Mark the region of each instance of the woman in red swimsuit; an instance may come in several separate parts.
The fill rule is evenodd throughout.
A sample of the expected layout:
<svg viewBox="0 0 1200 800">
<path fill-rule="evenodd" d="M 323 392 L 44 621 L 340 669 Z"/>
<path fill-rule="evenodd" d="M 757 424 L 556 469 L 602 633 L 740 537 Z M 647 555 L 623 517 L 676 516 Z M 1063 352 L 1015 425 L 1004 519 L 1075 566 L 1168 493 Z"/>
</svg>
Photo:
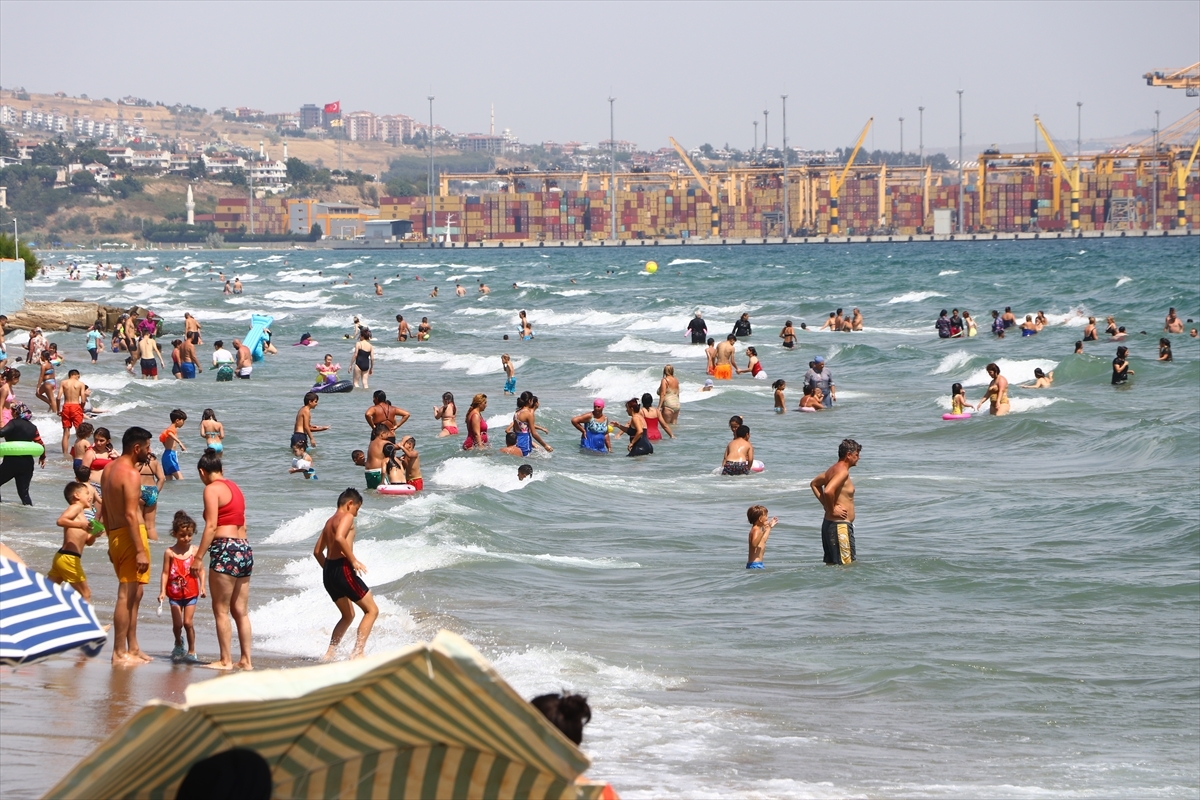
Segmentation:
<svg viewBox="0 0 1200 800">
<path fill-rule="evenodd" d="M 227 670 L 235 668 L 252 669 L 251 654 L 251 623 L 248 613 L 249 583 L 253 568 L 253 553 L 246 537 L 245 502 L 239 486 L 223 477 L 221 455 L 209 447 L 198 461 L 197 468 L 204 486 L 204 532 L 198 547 L 200 554 L 207 550 L 210 559 L 208 576 L 220 654 L 219 660 L 207 665 L 211 668 Z M 236 666 L 232 660 L 230 616 L 237 629 L 241 656 Z M 198 577 L 202 568 L 201 560 L 195 559 L 190 571 Z"/>
<path fill-rule="evenodd" d="M 467 436 L 463 444 L 464 450 L 488 447 L 487 424 L 482 415 L 487 406 L 487 396 L 481 393 L 475 395 L 466 416 Z"/>
</svg>

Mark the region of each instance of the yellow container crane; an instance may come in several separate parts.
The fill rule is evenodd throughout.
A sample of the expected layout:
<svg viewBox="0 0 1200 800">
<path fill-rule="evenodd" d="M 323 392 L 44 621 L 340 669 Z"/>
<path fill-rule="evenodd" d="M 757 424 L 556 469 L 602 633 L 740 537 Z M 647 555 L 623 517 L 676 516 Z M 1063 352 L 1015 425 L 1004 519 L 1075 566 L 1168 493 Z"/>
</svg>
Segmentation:
<svg viewBox="0 0 1200 800">
<path fill-rule="evenodd" d="M 864 127 L 848 160 L 840 175 L 830 175 L 830 235 L 838 236 L 839 232 L 838 199 L 841 190 L 846 180 L 848 173 L 873 121 L 873 117 L 868 120 Z"/>
<path fill-rule="evenodd" d="M 1185 88 L 1186 96 L 1193 97 L 1200 95 L 1200 61 L 1187 67 L 1170 70 L 1159 70 L 1147 73 L 1143 76 L 1149 86 L 1160 86 L 1174 89 Z"/>
<path fill-rule="evenodd" d="M 1182 164 L 1177 167 L 1177 227 L 1181 229 L 1187 227 L 1186 202 L 1186 185 L 1188 177 L 1200 151 L 1200 138 L 1198 138 L 1191 151 L 1190 156 L 1186 164 Z"/>
<path fill-rule="evenodd" d="M 1081 181 L 1080 166 L 1077 160 L 1072 168 L 1068 169 L 1053 140 L 1040 121 L 1039 117 L 1035 114 L 1034 118 L 1036 127 L 1042 135 L 1055 162 L 1061 177 L 1067 180 L 1071 193 L 1070 200 L 1071 204 L 1070 213 L 1071 228 L 1072 232 L 1078 234 L 1080 230 L 1080 191 Z"/>
<path fill-rule="evenodd" d="M 720 217 L 719 192 L 719 177 L 710 173 L 707 178 L 698 171 L 684 149 L 673 137 L 669 137 L 670 142 L 684 163 L 691 172 L 701 187 L 710 196 L 711 220 L 711 236 L 715 238 L 719 237 Z"/>
</svg>

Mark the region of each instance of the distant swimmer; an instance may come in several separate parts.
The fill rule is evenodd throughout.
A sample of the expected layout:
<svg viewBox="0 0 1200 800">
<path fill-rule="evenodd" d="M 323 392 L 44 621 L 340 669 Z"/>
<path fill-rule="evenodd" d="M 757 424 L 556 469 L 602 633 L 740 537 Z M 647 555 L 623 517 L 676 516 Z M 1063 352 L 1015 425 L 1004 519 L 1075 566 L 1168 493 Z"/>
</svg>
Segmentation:
<svg viewBox="0 0 1200 800">
<path fill-rule="evenodd" d="M 644 392 L 641 399 L 642 414 L 647 426 L 647 439 L 652 442 L 662 440 L 660 429 L 673 439 L 675 438 L 674 434 L 665 418 L 653 405 L 653 395 Z"/>
<path fill-rule="evenodd" d="M 754 459 L 754 450 L 750 440 L 750 428 L 743 423 L 738 426 L 734 433 L 734 438 L 727 444 L 723 456 L 721 475 L 738 476 L 749 475 Z"/>
<path fill-rule="evenodd" d="M 819 330 L 823 330 L 828 329 L 832 331 L 836 331 L 839 324 L 836 318 L 837 316 L 836 312 L 830 312 L 829 316 Z"/>
<path fill-rule="evenodd" d="M 1001 318 L 1006 329 L 1016 325 L 1016 319 L 1010 307 L 1006 306 L 1003 314 Z"/>
<path fill-rule="evenodd" d="M 1020 326 L 1023 337 L 1028 336 L 1035 335 L 1040 331 L 1037 325 L 1033 320 L 1032 316 L 1027 314 L 1024 321 Z"/>
<path fill-rule="evenodd" d="M 1050 324 L 1043 311 L 1038 310 L 1034 319 L 1034 324 L 1039 332 L 1045 327 Z"/>
<path fill-rule="evenodd" d="M 457 414 L 457 407 L 455 403 L 453 393 L 445 392 L 442 396 L 442 405 L 434 407 L 434 418 L 440 421 L 441 427 L 439 438 L 451 435 L 457 435 L 459 431 L 456 420 Z"/>
<path fill-rule="evenodd" d="M 243 292 L 243 285 L 240 278 L 235 278 L 233 284 L 233 293 L 236 295 L 241 295 Z"/>
<path fill-rule="evenodd" d="M 240 379 L 250 379 L 253 369 L 251 351 L 238 339 L 232 340 L 236 357 L 236 376 Z"/>
<path fill-rule="evenodd" d="M 525 310 L 521 310 L 519 313 L 519 325 L 522 337 L 525 340 L 530 340 L 534 338 L 534 334 L 532 324 L 529 320 Z"/>
<path fill-rule="evenodd" d="M 1083 333 L 1083 341 L 1097 341 L 1096 320 L 1095 316 L 1089 316 L 1087 325 L 1085 327 Z"/>
<path fill-rule="evenodd" d="M 963 322 L 966 327 L 965 331 L 967 337 L 975 337 L 978 333 L 976 324 L 973 318 L 969 312 L 964 311 L 962 315 Z"/>
<path fill-rule="evenodd" d="M 852 330 L 856 332 L 861 332 L 864 328 L 864 320 L 859 308 L 855 307 L 853 310 L 852 323 Z M 969 315 L 963 315 L 969 319 Z"/>
<path fill-rule="evenodd" d="M 753 505 L 747 511 L 747 518 L 751 525 L 749 533 L 749 551 L 746 569 L 765 569 L 764 562 L 765 549 L 766 543 L 772 529 L 778 522 L 778 517 L 768 517 L 768 511 L 766 507 L 759 505 Z"/>
<path fill-rule="evenodd" d="M 782 346 L 787 349 L 794 348 L 796 341 L 796 336 L 792 320 L 787 320 L 785 323 L 778 336 L 782 341 Z"/>
<path fill-rule="evenodd" d="M 714 378 L 720 380 L 732 380 L 734 367 L 733 365 L 734 347 L 737 340 L 735 334 L 729 333 L 725 341 L 717 345 L 714 358 L 713 373 Z"/>
<path fill-rule="evenodd" d="M 659 409 L 665 422 L 669 424 L 675 424 L 678 420 L 680 409 L 679 382 L 675 375 L 673 365 L 668 364 L 664 366 L 658 390 L 659 402 Z"/>
<path fill-rule="evenodd" d="M 374 282 L 374 291 L 377 296 L 383 296 L 383 289 L 376 278 Z"/>
<path fill-rule="evenodd" d="M 706 357 L 706 373 L 711 376 L 715 374 L 715 365 L 716 349 L 714 345 L 715 341 L 711 336 L 706 342 L 707 346 L 705 351 Z"/>
<path fill-rule="evenodd" d="M 398 314 L 396 316 L 396 320 L 398 324 L 397 335 L 397 341 L 402 342 L 407 341 L 411 334 L 409 324 L 404 319 L 402 315 Z"/>
<path fill-rule="evenodd" d="M 1004 321 L 997 310 L 992 310 L 991 313 L 992 319 L 991 330 L 993 334 L 999 338 L 1004 338 L 1004 334 L 1005 328 Z"/>
<path fill-rule="evenodd" d="M 748 312 L 743 314 L 735 323 L 732 330 L 732 334 L 740 338 L 748 337 L 752 335 L 752 330 Z"/>
<path fill-rule="evenodd" d="M 523 464 L 518 467 L 517 477 L 519 482 L 522 482 L 527 479 L 531 479 L 533 475 L 533 467 L 529 464 Z"/>
<path fill-rule="evenodd" d="M 501 357 L 502 366 L 506 376 L 503 392 L 506 395 L 514 395 L 516 386 L 515 369 L 509 354 L 502 354 Z"/>
<path fill-rule="evenodd" d="M 1112 336 L 1111 341 L 1117 342 L 1118 341 L 1123 341 L 1128 335 L 1125 326 L 1119 326 L 1116 331 Z"/>
<path fill-rule="evenodd" d="M 641 403 L 636 397 L 626 401 L 625 408 L 630 418 L 627 424 L 614 423 L 614 425 L 628 435 L 630 439 L 627 448 L 627 456 L 634 457 L 653 454 L 654 450 L 648 439 L 645 419 L 641 412 Z"/>
<path fill-rule="evenodd" d="M 786 412 L 786 401 L 785 397 L 786 383 L 784 380 L 780 379 L 772 383 L 774 406 L 775 413 L 781 414 Z"/>
<path fill-rule="evenodd" d="M 480 294 L 485 295 L 490 294 L 490 287 L 480 280 L 478 290 Z"/>
<path fill-rule="evenodd" d="M 1020 388 L 1029 389 L 1035 389 L 1050 388 L 1053 382 L 1053 371 L 1046 373 L 1040 368 L 1035 368 L 1034 373 L 1035 379 L 1033 383 L 1020 385 Z"/>
<path fill-rule="evenodd" d="M 431 324 L 427 316 L 423 316 L 418 326 L 417 333 L 417 337 L 418 341 L 428 341 L 431 337 Z"/>
<path fill-rule="evenodd" d="M 369 376 L 373 374 L 374 356 L 370 329 L 363 327 L 360 332 L 358 340 L 352 353 L 351 362 L 351 371 L 354 388 L 360 385 L 365 389 L 369 389 Z"/>
<path fill-rule="evenodd" d="M 1010 408 L 1010 404 L 1008 396 L 1008 380 L 1001 375 L 999 366 L 994 363 L 990 363 L 984 368 L 992 380 L 976 407 L 981 407 L 984 402 L 988 402 L 990 407 L 989 414 L 996 416 L 1008 415 Z"/>
<path fill-rule="evenodd" d="M 1125 384 L 1130 376 L 1135 374 L 1133 370 L 1129 368 L 1129 363 L 1127 359 L 1128 349 L 1126 346 L 1119 346 L 1116 352 L 1116 356 L 1113 360 L 1112 365 L 1112 371 L 1111 384 L 1115 386 Z"/>
<path fill-rule="evenodd" d="M 1115 321 L 1114 317 L 1110 315 L 1106 319 L 1107 324 L 1105 333 L 1109 336 L 1115 336 L 1118 332 L 1119 329 Z"/>
<path fill-rule="evenodd" d="M 1075 343 L 1074 354 L 1084 354 L 1084 344 L 1082 340 L 1078 340 Z"/>
<path fill-rule="evenodd" d="M 605 414 L 605 401 L 600 398 L 595 398 L 592 411 L 573 417 L 570 424 L 581 432 L 580 447 L 589 451 L 611 453 L 610 423 Z M 502 452 L 508 452 L 506 447 Z"/>
<path fill-rule="evenodd" d="M 692 344 L 704 345 L 707 333 L 707 327 L 700 310 L 694 311 L 694 318 L 688 322 L 686 329 L 690 334 Z"/>
<path fill-rule="evenodd" d="M 1164 337 L 1160 338 L 1159 349 L 1159 355 L 1158 360 L 1169 362 L 1173 361 L 1172 349 L 1171 341 L 1167 338 Z"/>
<path fill-rule="evenodd" d="M 948 316 L 948 310 L 942 309 L 937 320 L 935 322 L 935 327 L 938 337 L 942 339 L 948 339 L 954 336 L 951 320 Z"/>
<path fill-rule="evenodd" d="M 810 488 L 824 510 L 821 533 L 824 563 L 828 565 L 845 565 L 856 561 L 856 552 L 854 534 L 855 509 L 854 502 L 855 490 L 849 470 L 858 464 L 862 448 L 854 439 L 844 439 L 839 446 L 837 462 L 810 482 Z"/>
<path fill-rule="evenodd" d="M 1178 318 L 1175 307 L 1171 307 L 1169 310 L 1164 322 L 1164 332 L 1175 334 L 1181 334 L 1184 330 L 1184 322 Z"/>
<path fill-rule="evenodd" d="M 455 294 L 459 297 L 466 297 L 466 292 L 465 288 L 461 286 L 461 284 L 456 283 L 455 288 Z"/>
<path fill-rule="evenodd" d="M 361 608 L 364 616 L 358 627 L 355 643 L 350 658 L 357 659 L 363 656 L 367 641 L 378 615 L 378 609 L 370 589 L 360 577 L 367 569 L 354 555 L 353 548 L 356 533 L 355 521 L 363 502 L 361 494 L 353 488 L 348 488 L 339 495 L 337 511 L 326 522 L 313 550 L 314 557 L 321 567 L 324 588 L 342 615 L 335 625 L 323 660 L 327 662 L 335 659 L 342 638 L 355 618 L 354 606 Z"/>
</svg>

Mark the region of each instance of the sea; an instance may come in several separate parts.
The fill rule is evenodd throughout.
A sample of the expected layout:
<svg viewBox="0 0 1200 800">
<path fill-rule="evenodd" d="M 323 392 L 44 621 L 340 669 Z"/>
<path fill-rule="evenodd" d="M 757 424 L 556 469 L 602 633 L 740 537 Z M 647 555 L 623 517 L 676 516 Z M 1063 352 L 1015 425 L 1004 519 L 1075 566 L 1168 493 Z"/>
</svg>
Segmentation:
<svg viewBox="0 0 1200 800">
<path fill-rule="evenodd" d="M 256 564 L 250 590 L 255 649 L 303 662 L 322 655 L 337 617 L 310 549 L 347 485 L 365 491 L 356 549 L 381 610 L 367 652 L 395 650 L 448 629 L 464 635 L 524 697 L 563 689 L 587 694 L 594 714 L 583 739 L 593 779 L 611 782 L 623 798 L 1049 797 L 1196 797 L 1200 781 L 1200 339 L 1172 334 L 1173 363 L 1156 360 L 1167 308 L 1200 319 L 1200 246 L 1195 238 L 1172 239 L 667 248 L 354 251 L 247 250 L 42 253 L 50 269 L 27 285 L 31 300 L 75 299 L 149 308 L 166 318 L 166 356 L 188 310 L 202 323 L 206 361 L 214 341 L 245 335 L 252 313 L 270 314 L 277 353 L 255 366 L 251 381 L 137 379 L 110 350 L 90 365 L 81 331 L 49 334 L 86 382 L 116 439 L 131 424 L 161 432 L 173 408 L 186 411 L 184 480 L 164 487 L 158 525 L 164 533 L 176 508 L 201 517 L 198 422 L 207 407 L 225 424 L 225 474 L 243 487 Z M 413 415 L 400 431 L 417 437 L 426 489 L 414 498 L 369 494 L 349 451 L 367 447 L 369 391 L 323 396 L 317 409 L 316 482 L 289 473 L 292 422 L 324 353 L 349 369 L 354 317 L 373 330 L 377 360 L 370 384 Z M 625 400 L 655 391 L 667 363 L 683 384 L 677 433 L 644 458 L 581 452 L 570 420 L 603 397 L 618 418 Z M 819 538 L 822 512 L 808 481 L 835 462 L 843 438 L 858 440 L 856 564 L 825 567 Z M 34 481 L 35 508 L 19 508 L 5 485 L 4 540 L 48 564 L 68 465 L 56 455 Z M 741 375 L 706 392 L 704 348 L 691 345 L 684 327 L 698 309 L 718 340 L 747 312 L 754 330 L 736 348 L 755 347 L 769 379 Z M 519 391 L 533 391 L 552 451 L 521 459 L 494 453 L 516 402 L 503 394 L 502 353 L 512 355 Z M 451 391 L 463 414 L 475 393 L 487 393 L 493 452 L 463 452 L 461 435 L 439 439 L 433 408 Z M 990 361 L 1010 380 L 1011 415 L 945 422 L 952 383 L 962 383 L 972 404 L 983 396 Z M 1109 385 L 1115 345 L 1104 336 L 1073 354 L 1089 314 L 1127 327 L 1133 378 L 1123 387 Z M 734 414 L 743 416 L 764 472 L 744 477 L 716 476 Z M 804 372 L 822 355 L 838 389 L 836 407 L 816 414 L 796 414 Z M 762 571 L 747 571 L 747 508 L 760 503 L 778 517 Z M 989 311 L 1010 306 L 1019 318 L 1042 311 L 1051 323 L 1036 336 L 993 338 Z M 976 338 L 939 340 L 932 325 L 942 309 L 967 309 L 980 324 Z M 27 376 L 18 389 L 48 443 L 61 435 Z M 853 334 L 816 331 L 834 309 L 861 309 L 866 329 Z M 434 326 L 429 342 L 396 342 L 396 314 Z M 783 349 L 778 333 L 786 320 L 807 324 L 794 351 Z M 201 656 L 216 656 L 212 622 L 197 620 Z M 771 383 L 786 380 L 787 413 L 774 414 Z M 1049 389 L 1021 389 L 1039 367 L 1055 377 Z M 243 295 L 224 295 L 220 274 L 243 281 Z M 518 311 L 527 310 L 536 338 L 519 338 Z M 142 643 L 165 659 L 170 640 Z M 533 480 L 517 481 L 519 464 L 533 465 Z M 70 262 L 80 265 L 85 280 L 66 280 Z M 102 618 L 111 613 L 111 598 L 97 597 Z M 307 332 L 318 346 L 292 346 Z M 89 550 L 92 570 L 108 566 Z M 10 357 L 24 337 L 9 335 Z"/>
</svg>

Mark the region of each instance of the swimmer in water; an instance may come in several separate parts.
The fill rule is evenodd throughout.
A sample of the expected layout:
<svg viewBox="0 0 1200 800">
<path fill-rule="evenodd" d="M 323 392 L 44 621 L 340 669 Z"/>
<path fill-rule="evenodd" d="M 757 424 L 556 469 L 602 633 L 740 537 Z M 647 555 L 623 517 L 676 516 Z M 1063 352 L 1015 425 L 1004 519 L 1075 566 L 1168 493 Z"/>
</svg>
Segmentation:
<svg viewBox="0 0 1200 800">
<path fill-rule="evenodd" d="M 787 349 L 793 349 L 797 340 L 793 326 L 792 320 L 787 320 L 784 326 L 778 335 L 782 342 L 782 346 Z"/>
<path fill-rule="evenodd" d="M 592 412 L 579 415 L 572 418 L 571 425 L 581 432 L 580 447 L 589 451 L 611 453 L 610 422 L 605 414 L 605 401 L 600 398 L 596 398 L 593 403 Z M 501 452 L 507 452 L 507 447 Z"/>
<path fill-rule="evenodd" d="M 754 451 L 753 446 L 750 442 L 750 428 L 744 424 L 740 424 L 734 432 L 734 438 L 726 447 L 724 453 L 721 474 L 731 476 L 741 476 L 750 474 L 750 470 L 754 459 Z"/>
<path fill-rule="evenodd" d="M 803 390 L 802 398 L 798 407 L 802 411 L 820 411 L 824 409 L 820 388 L 815 385 L 806 385 Z"/>
<path fill-rule="evenodd" d="M 505 446 L 499 449 L 500 453 L 524 458 L 525 453 L 517 446 L 517 436 L 515 431 L 507 431 L 505 437 Z"/>
<path fill-rule="evenodd" d="M 784 380 L 780 379 L 772 383 L 774 404 L 774 409 L 777 414 L 781 414 L 785 413 L 786 405 L 785 395 L 786 383 Z"/>
<path fill-rule="evenodd" d="M 1076 354 L 1083 354 L 1084 351 L 1083 342 L 1082 340 L 1076 340 L 1074 352 Z"/>
<path fill-rule="evenodd" d="M 765 569 L 763 561 L 766 543 L 772 529 L 778 522 L 778 517 L 768 517 L 768 510 L 763 505 L 753 505 L 747 511 L 747 518 L 751 525 L 749 533 L 749 552 L 746 569 Z"/>
<path fill-rule="evenodd" d="M 1034 389 L 1050 388 L 1053 381 L 1053 371 L 1046 373 L 1039 367 L 1034 370 L 1035 381 L 1031 384 L 1023 384 L 1019 388 Z"/>
<path fill-rule="evenodd" d="M 518 480 L 522 482 L 527 479 L 531 479 L 533 475 L 533 467 L 529 464 L 523 464 L 519 466 L 517 474 Z"/>
<path fill-rule="evenodd" d="M 1169 362 L 1173 361 L 1173 357 L 1171 347 L 1171 341 L 1167 338 L 1164 337 L 1160 339 L 1159 353 L 1158 360 Z"/>
<path fill-rule="evenodd" d="M 516 383 L 515 374 L 515 368 L 511 361 L 509 354 L 502 354 L 501 358 L 502 364 L 506 377 L 503 393 L 507 395 L 515 394 Z"/>
<path fill-rule="evenodd" d="M 374 288 L 376 296 L 383 296 L 383 290 L 381 285 L 379 284 L 377 278 L 374 283 Z"/>
<path fill-rule="evenodd" d="M 442 396 L 442 406 L 434 406 L 434 417 L 441 422 L 441 430 L 437 438 L 458 434 L 458 429 L 456 420 L 457 410 L 453 394 L 445 391 Z"/>
<path fill-rule="evenodd" d="M 994 363 L 989 363 L 985 368 L 987 374 L 991 377 L 991 381 L 984 395 L 975 407 L 979 409 L 985 401 L 990 403 L 990 415 L 999 416 L 1009 414 L 1010 405 L 1007 393 L 1008 387 L 1008 380 L 1001 375 L 999 366 Z"/>
<path fill-rule="evenodd" d="M 225 433 L 222 423 L 218 421 L 212 408 L 206 408 L 203 412 L 199 430 L 201 437 L 207 443 L 207 447 L 219 453 L 223 451 L 223 440 Z"/>
<path fill-rule="evenodd" d="M 960 415 L 964 413 L 964 408 L 975 408 L 969 405 L 961 383 L 954 383 L 952 386 L 951 414 Z"/>
</svg>

